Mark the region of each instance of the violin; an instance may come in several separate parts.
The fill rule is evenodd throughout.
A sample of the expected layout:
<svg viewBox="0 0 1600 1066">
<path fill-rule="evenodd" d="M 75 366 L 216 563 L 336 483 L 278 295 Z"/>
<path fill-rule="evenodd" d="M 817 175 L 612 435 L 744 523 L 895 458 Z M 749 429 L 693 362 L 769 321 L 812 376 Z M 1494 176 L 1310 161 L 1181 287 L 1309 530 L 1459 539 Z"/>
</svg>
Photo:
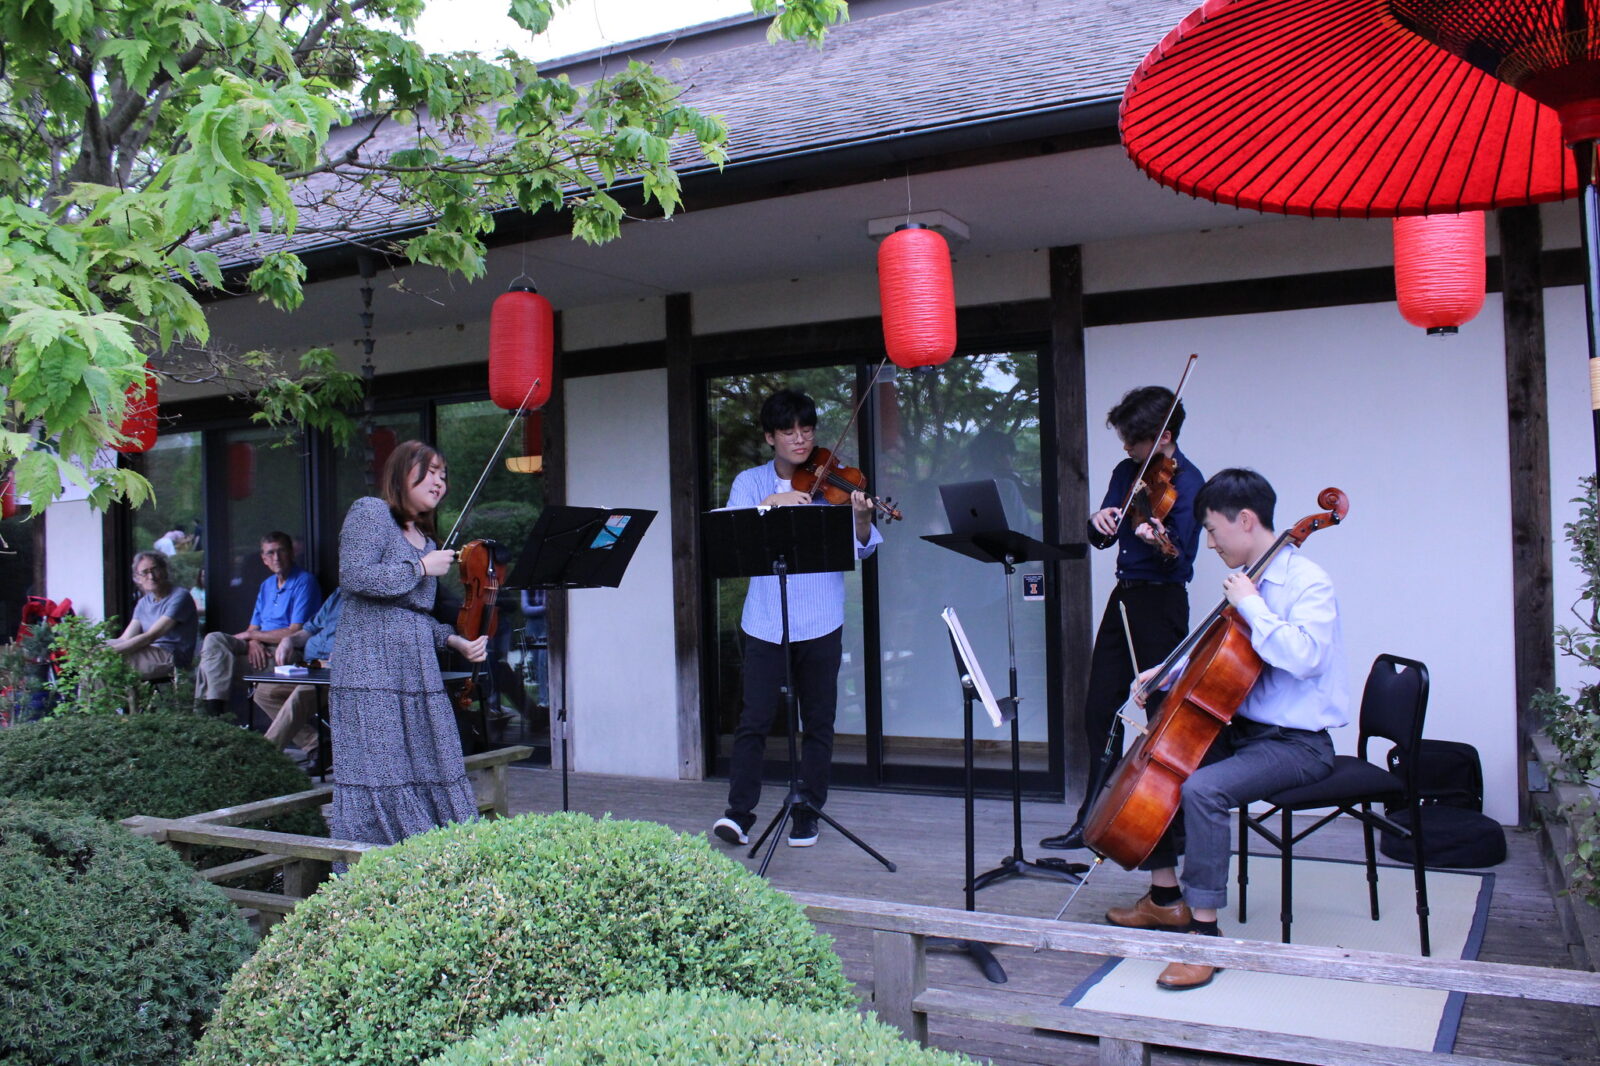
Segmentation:
<svg viewBox="0 0 1600 1066">
<path fill-rule="evenodd" d="M 1167 558 L 1177 558 L 1180 549 L 1169 539 L 1162 524 L 1177 501 L 1175 482 L 1177 464 L 1174 458 L 1162 453 L 1154 445 L 1135 475 L 1128 494 L 1118 512 L 1116 524 L 1109 535 L 1091 527 L 1088 540 L 1096 549 L 1103 549 L 1115 542 L 1122 523 L 1129 519 L 1134 529 L 1147 522 L 1154 533 L 1157 548 Z M 1191 353 L 1173 393 L 1173 399 L 1154 438 L 1158 445 L 1176 411 L 1185 383 L 1199 356 Z"/>
<path fill-rule="evenodd" d="M 793 488 L 815 499 L 818 494 L 829 503 L 837 505 L 848 504 L 854 491 L 866 492 L 866 476 L 859 468 L 845 466 L 828 448 L 814 447 L 805 463 L 797 467 L 790 479 Z M 869 499 L 886 522 L 903 519 L 903 514 L 889 501 L 868 495 Z"/>
<path fill-rule="evenodd" d="M 477 539 L 466 543 L 460 550 L 457 557 L 459 576 L 463 586 L 463 602 L 457 616 L 456 633 L 468 641 L 494 636 L 498 625 L 498 598 L 500 583 L 498 560 L 499 544 L 491 539 Z M 471 674 L 455 693 L 455 704 L 459 710 L 468 711 L 476 699 L 479 663 L 473 663 Z"/>
<path fill-rule="evenodd" d="M 1141 689 L 1141 693 L 1157 689 L 1172 676 L 1176 664 L 1189 660 L 1165 695 L 1158 714 L 1133 745 L 1090 810 L 1083 834 L 1085 843 L 1097 853 L 1132 871 L 1148 858 L 1180 808 L 1182 783 L 1198 768 L 1211 745 L 1237 711 L 1263 669 L 1263 663 L 1251 645 L 1249 624 L 1225 598 L 1173 652 Z M 1318 506 L 1327 510 L 1307 516 L 1278 537 L 1268 551 L 1245 572 L 1256 581 L 1273 559 L 1288 544 L 1300 545 L 1312 532 L 1342 522 L 1349 510 L 1348 496 L 1339 489 L 1330 487 L 1318 494 Z M 1126 713 L 1135 701 L 1131 699 L 1118 714 L 1127 721 Z"/>
</svg>

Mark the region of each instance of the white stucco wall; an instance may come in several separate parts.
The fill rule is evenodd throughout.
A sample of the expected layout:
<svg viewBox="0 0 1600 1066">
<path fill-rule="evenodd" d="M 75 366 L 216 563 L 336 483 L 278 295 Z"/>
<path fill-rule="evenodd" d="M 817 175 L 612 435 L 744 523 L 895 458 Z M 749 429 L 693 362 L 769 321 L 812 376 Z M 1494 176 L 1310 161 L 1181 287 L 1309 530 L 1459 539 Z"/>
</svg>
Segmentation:
<svg viewBox="0 0 1600 1066">
<path fill-rule="evenodd" d="M 569 503 L 576 506 L 647 508 L 660 511 L 645 536 L 619 589 L 572 590 L 568 597 L 570 608 L 567 700 L 574 743 L 573 766 L 575 770 L 674 779 L 679 777 L 669 505 L 666 371 L 659 370 L 571 379 L 565 385 Z"/>
<path fill-rule="evenodd" d="M 1184 398 L 1189 415 L 1180 444 L 1207 476 L 1228 465 L 1250 466 L 1264 474 L 1277 489 L 1279 530 L 1316 509 L 1315 494 L 1330 484 L 1346 490 L 1352 504 L 1347 522 L 1308 540 L 1306 551 L 1332 574 L 1340 599 L 1354 716 L 1367 670 L 1378 653 L 1389 652 L 1424 661 L 1432 678 L 1426 735 L 1475 744 L 1484 761 L 1488 813 L 1507 824 L 1516 821 L 1515 709 L 1504 364 L 1499 300 L 1491 295 L 1479 317 L 1453 339 L 1430 338 L 1402 322 L 1391 303 L 1102 328 L 1088 335 L 1088 408 L 1092 421 L 1134 385 L 1174 382 L 1189 352 L 1202 354 Z M 1220 600 L 1221 562 L 1203 547 L 1191 593 L 1191 619 L 1196 622 Z M 1120 453 L 1113 435 L 1091 424 L 1089 457 L 1097 494 Z M 1108 594 L 1114 563 L 1110 553 L 1095 553 L 1093 598 L 1098 612 Z M 1354 754 L 1355 724 L 1335 733 L 1339 751 Z"/>
<path fill-rule="evenodd" d="M 102 544 L 103 519 L 100 513 L 92 511 L 86 499 L 67 499 L 52 504 L 45 515 L 45 595 L 54 600 L 71 599 L 76 615 L 97 621 L 105 617 L 104 590 L 104 565 L 105 551 Z"/>
<path fill-rule="evenodd" d="M 1587 342 L 1583 320 L 1583 293 L 1580 287 L 1547 290 L 1545 298 L 1551 482 L 1554 622 L 1558 625 L 1575 625 L 1578 621 L 1572 614 L 1584 576 L 1569 560 L 1573 552 L 1565 539 L 1564 526 L 1578 518 L 1578 507 L 1569 501 L 1578 494 L 1579 478 L 1595 471 L 1595 448 L 1589 394 Z M 1557 657 L 1556 668 L 1557 683 L 1570 693 L 1579 683 L 1596 681 L 1571 658 Z"/>
</svg>

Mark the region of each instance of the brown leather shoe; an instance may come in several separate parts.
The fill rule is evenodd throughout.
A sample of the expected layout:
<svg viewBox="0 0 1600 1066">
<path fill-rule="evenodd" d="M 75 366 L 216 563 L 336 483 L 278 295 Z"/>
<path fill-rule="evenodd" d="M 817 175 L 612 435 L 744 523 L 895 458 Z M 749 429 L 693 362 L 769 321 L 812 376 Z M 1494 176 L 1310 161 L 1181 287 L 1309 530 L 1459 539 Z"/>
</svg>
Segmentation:
<svg viewBox="0 0 1600 1066">
<path fill-rule="evenodd" d="M 1187 931 L 1192 919 L 1191 910 L 1181 898 L 1175 905 L 1163 906 L 1154 904 L 1148 892 L 1131 907 L 1115 907 L 1108 910 L 1105 917 L 1110 924 L 1121 927 L 1145 929 L 1160 929 L 1172 931 Z"/>
<path fill-rule="evenodd" d="M 1157 978 L 1157 986 L 1165 990 L 1180 991 L 1202 987 L 1209 984 L 1216 973 L 1223 968 L 1195 963 L 1173 962 L 1167 966 Z M 1193 931 L 1190 935 L 1204 935 Z"/>
</svg>

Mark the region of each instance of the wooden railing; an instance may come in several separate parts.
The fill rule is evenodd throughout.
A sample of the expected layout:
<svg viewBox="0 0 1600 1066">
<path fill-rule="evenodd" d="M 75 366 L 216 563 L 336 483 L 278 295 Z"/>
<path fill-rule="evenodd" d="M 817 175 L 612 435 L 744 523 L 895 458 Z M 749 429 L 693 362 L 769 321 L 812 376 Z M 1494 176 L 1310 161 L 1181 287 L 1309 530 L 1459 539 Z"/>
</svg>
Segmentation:
<svg viewBox="0 0 1600 1066">
<path fill-rule="evenodd" d="M 121 823 L 136 833 L 170 845 L 186 857 L 194 845 L 223 846 L 255 853 L 245 859 L 199 871 L 203 878 L 222 887 L 222 891 L 240 907 L 259 911 L 262 933 L 309 895 L 328 877 L 332 863 L 353 863 L 380 845 L 242 828 L 244 824 L 324 805 L 332 799 L 333 785 L 325 785 L 300 792 L 173 819 L 134 815 Z M 494 818 L 509 814 L 506 774 L 507 765 L 532 756 L 531 746 L 513 746 L 466 757 L 465 763 L 481 812 Z M 267 892 L 231 887 L 226 884 L 251 874 L 282 869 L 282 892 Z"/>
<path fill-rule="evenodd" d="M 1005 989 L 948 989 L 928 986 L 924 938 L 941 937 L 1054 952 L 1199 963 L 1250 971 L 1479 994 L 1594 1007 L 1600 1006 L 1600 975 L 1592 972 L 1173 934 L 798 892 L 792 894 L 813 922 L 873 930 L 873 1006 L 880 1018 L 926 1044 L 929 1013 L 1097 1037 L 1101 1066 L 1149 1066 L 1151 1047 L 1168 1047 L 1323 1066 L 1514 1066 L 1502 1060 L 1404 1049 L 1050 1005 Z M 1530 1042 L 1542 1041 L 1542 1034 L 1529 1033 Z"/>
</svg>

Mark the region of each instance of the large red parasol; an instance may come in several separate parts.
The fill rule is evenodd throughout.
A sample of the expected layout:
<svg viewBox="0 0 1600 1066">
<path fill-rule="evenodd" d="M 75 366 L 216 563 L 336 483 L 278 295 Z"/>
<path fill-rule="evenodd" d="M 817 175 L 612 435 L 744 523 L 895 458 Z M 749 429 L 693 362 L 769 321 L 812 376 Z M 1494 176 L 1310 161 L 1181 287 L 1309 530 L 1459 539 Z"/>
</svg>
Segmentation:
<svg viewBox="0 0 1600 1066">
<path fill-rule="evenodd" d="M 1580 196 L 1597 457 L 1600 461 L 1600 271 L 1597 187 L 1600 169 L 1600 0 L 1208 0 L 1169 34 L 1136 69 L 1123 96 L 1122 139 L 1133 161 L 1160 183 L 1194 196 L 1267 212 L 1331 217 L 1385 217 L 1506 207 Z"/>
</svg>

